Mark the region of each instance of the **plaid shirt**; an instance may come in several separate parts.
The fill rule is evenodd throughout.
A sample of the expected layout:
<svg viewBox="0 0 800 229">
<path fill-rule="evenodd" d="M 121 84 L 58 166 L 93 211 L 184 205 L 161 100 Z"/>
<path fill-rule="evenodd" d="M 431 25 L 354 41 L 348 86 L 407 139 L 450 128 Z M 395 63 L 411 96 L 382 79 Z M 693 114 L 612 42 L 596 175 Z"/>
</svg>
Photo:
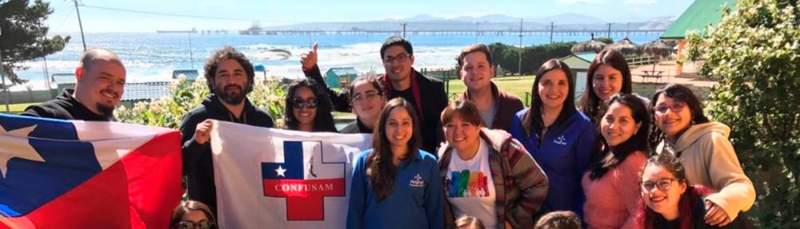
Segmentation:
<svg viewBox="0 0 800 229">
<path fill-rule="evenodd" d="M 495 208 L 499 228 L 504 228 L 507 221 L 513 228 L 532 228 L 535 223 L 534 219 L 546 197 L 549 183 L 547 176 L 521 144 L 506 132 L 501 130 L 490 130 L 482 127 L 480 135 L 489 145 L 489 162 L 493 181 L 496 193 Z M 444 145 L 439 151 L 439 164 L 441 179 L 445 182 L 453 149 L 448 145 Z M 454 228 L 455 219 L 449 201 L 444 202 L 444 211 L 446 228 Z"/>
</svg>

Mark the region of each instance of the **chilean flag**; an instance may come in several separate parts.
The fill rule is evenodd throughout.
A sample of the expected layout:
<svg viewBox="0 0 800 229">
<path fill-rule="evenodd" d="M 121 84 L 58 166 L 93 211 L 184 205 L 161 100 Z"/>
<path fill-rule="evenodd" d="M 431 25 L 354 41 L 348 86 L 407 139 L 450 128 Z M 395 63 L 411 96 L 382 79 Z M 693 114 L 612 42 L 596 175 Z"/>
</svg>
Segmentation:
<svg viewBox="0 0 800 229">
<path fill-rule="evenodd" d="M 261 228 L 345 228 L 346 222 L 348 195 L 354 159 L 358 154 L 371 146 L 371 136 L 359 134 L 313 133 L 256 127 L 226 122 L 215 122 L 211 135 L 212 151 L 217 192 L 218 224 L 222 228 L 252 229 Z"/>
<path fill-rule="evenodd" d="M 181 157 L 179 132 L 169 129 L 110 122 L 71 121 L 4 115 L 0 114 L 0 229 L 5 228 L 168 228 L 172 211 L 179 202 L 183 192 L 181 185 Z"/>
</svg>

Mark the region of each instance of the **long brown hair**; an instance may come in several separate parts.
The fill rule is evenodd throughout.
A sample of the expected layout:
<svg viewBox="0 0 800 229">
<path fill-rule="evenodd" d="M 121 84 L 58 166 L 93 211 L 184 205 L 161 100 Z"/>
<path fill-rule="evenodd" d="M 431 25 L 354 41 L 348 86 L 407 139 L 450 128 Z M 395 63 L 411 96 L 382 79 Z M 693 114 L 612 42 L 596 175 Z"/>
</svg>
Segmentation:
<svg viewBox="0 0 800 229">
<path fill-rule="evenodd" d="M 402 98 L 396 98 L 389 101 L 382 110 L 378 124 L 373 132 L 373 143 L 372 141 L 373 150 L 367 157 L 367 173 L 371 184 L 379 200 L 383 200 L 391 194 L 393 190 L 394 180 L 397 174 L 397 169 L 393 163 L 393 155 L 391 149 L 391 144 L 386 135 L 386 127 L 389 114 L 396 108 L 405 109 L 411 118 L 413 129 L 412 135 L 408 142 L 408 156 L 406 160 L 410 159 L 414 153 L 418 153 L 421 140 L 419 128 L 419 122 L 415 112 L 414 107 L 411 103 Z"/>
<path fill-rule="evenodd" d="M 305 79 L 292 83 L 289 87 L 285 96 L 285 101 L 284 118 L 285 128 L 291 130 L 299 130 L 299 122 L 294 115 L 294 110 L 296 109 L 293 102 L 295 94 L 299 88 L 304 87 L 309 88 L 317 99 L 316 115 L 314 121 L 313 132 L 337 132 L 337 131 L 332 113 L 333 107 L 328 94 L 324 92 L 318 82 L 312 79 Z"/>
<path fill-rule="evenodd" d="M 634 122 L 640 124 L 640 126 L 634 135 L 624 142 L 618 145 L 613 147 L 608 144 L 604 137 L 600 136 L 597 140 L 595 149 L 597 153 L 591 157 L 589 167 L 589 178 L 592 180 L 597 180 L 603 177 L 610 169 L 614 168 L 625 160 L 629 156 L 637 151 L 643 152 L 646 156 L 650 155 L 649 151 L 650 149 L 648 140 L 650 128 L 650 115 L 646 106 L 643 101 L 634 95 L 621 93 L 613 96 L 603 104 L 598 115 L 604 115 L 612 104 L 618 103 L 630 109 Z"/>
<path fill-rule="evenodd" d="M 554 123 L 554 125 L 562 122 L 576 112 L 574 94 L 575 96 L 575 82 L 571 70 L 567 64 L 560 60 L 556 59 L 551 59 L 543 64 L 538 70 L 536 74 L 531 93 L 533 97 L 533 101 L 531 107 L 525 114 L 521 123 L 526 136 L 529 137 L 535 134 L 537 136 L 541 139 L 541 135 L 544 125 L 542 117 L 543 102 L 538 92 L 538 86 L 541 79 L 547 73 L 551 71 L 558 70 L 563 71 L 567 77 L 569 88 L 566 100 L 564 102 L 562 110 Z"/>
<path fill-rule="evenodd" d="M 594 93 L 593 86 L 593 78 L 595 73 L 600 66 L 604 64 L 608 65 L 617 70 L 622 74 L 622 87 L 620 93 L 625 94 L 632 94 L 632 78 L 629 66 L 625 58 L 621 52 L 609 49 L 606 49 L 597 54 L 597 55 L 590 66 L 587 73 L 586 86 L 578 104 L 580 110 L 589 117 L 596 126 L 600 122 L 598 121 L 599 107 L 605 101 L 600 101 L 600 98 Z"/>
</svg>

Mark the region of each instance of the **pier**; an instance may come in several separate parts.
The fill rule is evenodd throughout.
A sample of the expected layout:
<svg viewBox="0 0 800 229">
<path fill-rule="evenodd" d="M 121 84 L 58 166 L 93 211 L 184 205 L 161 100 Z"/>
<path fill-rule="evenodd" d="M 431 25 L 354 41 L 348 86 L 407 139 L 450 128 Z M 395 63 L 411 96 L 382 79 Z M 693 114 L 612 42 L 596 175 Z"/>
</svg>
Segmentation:
<svg viewBox="0 0 800 229">
<path fill-rule="evenodd" d="M 420 36 L 502 36 L 511 36 L 515 35 L 532 36 L 548 36 L 552 34 L 558 36 L 588 36 L 593 33 L 597 36 L 604 36 L 609 35 L 616 36 L 620 35 L 624 36 L 643 35 L 661 35 L 665 30 L 564 30 L 514 30 L 510 29 L 508 30 L 407 30 L 405 33 L 409 35 Z M 348 36 L 389 35 L 402 35 L 404 30 L 245 30 L 239 32 L 244 35 L 316 35 L 331 36 L 344 35 Z"/>
</svg>

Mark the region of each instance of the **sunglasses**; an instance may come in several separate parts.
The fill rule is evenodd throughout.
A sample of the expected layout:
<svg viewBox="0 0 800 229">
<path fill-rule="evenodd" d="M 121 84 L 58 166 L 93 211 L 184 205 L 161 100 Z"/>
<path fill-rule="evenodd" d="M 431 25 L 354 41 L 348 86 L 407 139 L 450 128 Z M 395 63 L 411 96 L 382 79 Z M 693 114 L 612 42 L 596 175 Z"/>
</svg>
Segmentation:
<svg viewBox="0 0 800 229">
<path fill-rule="evenodd" d="M 686 106 L 688 104 L 681 102 L 674 102 L 671 106 L 662 104 L 663 105 L 660 105 L 656 106 L 655 110 L 657 114 L 661 115 L 666 114 L 668 110 L 672 110 L 673 113 L 677 113 L 682 111 Z"/>
<path fill-rule="evenodd" d="M 668 191 L 671 187 L 671 183 L 674 181 L 679 181 L 679 179 L 673 178 L 664 178 L 654 182 L 648 181 L 644 182 L 640 182 L 640 187 L 647 192 L 651 192 L 654 188 L 657 188 L 662 191 Z"/>
<path fill-rule="evenodd" d="M 317 104 L 318 106 L 316 99 L 311 99 L 305 100 L 298 98 L 294 98 L 292 101 L 293 107 L 297 109 L 301 109 L 301 108 L 305 107 L 309 109 L 313 109 L 317 108 Z"/>
<path fill-rule="evenodd" d="M 199 222 L 185 221 L 181 221 L 177 226 L 178 229 L 211 229 L 215 228 L 215 227 L 214 223 L 212 223 L 206 220 L 203 220 Z"/>
</svg>

